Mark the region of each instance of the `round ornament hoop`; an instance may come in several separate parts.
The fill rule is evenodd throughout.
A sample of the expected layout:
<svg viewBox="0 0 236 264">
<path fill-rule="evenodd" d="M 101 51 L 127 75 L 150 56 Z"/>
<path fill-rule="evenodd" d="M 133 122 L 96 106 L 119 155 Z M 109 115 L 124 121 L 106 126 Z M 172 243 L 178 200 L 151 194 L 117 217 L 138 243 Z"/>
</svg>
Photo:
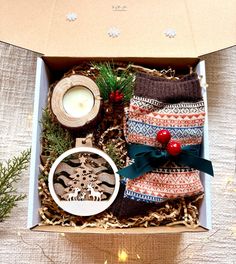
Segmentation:
<svg viewBox="0 0 236 264">
<path fill-rule="evenodd" d="M 49 190 L 54 200 L 60 208 L 69 213 L 74 215 L 83 216 L 88 216 L 95 215 L 102 212 L 108 208 L 114 201 L 118 193 L 120 184 L 120 179 L 117 173 L 118 169 L 113 161 L 107 154 L 100 150 L 92 147 L 85 147 L 76 147 L 69 150 L 65 152 L 60 156 L 56 160 L 53 164 L 50 170 L 49 175 L 48 181 L 49 185 Z M 79 199 L 73 200 L 67 200 L 65 201 L 60 199 L 55 190 L 54 185 L 54 178 L 56 170 L 59 164 L 66 158 L 71 155 L 76 154 L 86 154 L 88 153 L 93 155 L 97 155 L 103 159 L 108 163 L 112 170 L 114 174 L 114 180 L 115 186 L 113 192 L 108 200 L 77 200 Z"/>
<path fill-rule="evenodd" d="M 81 127 L 85 125 L 94 119 L 95 119 L 99 112 L 101 101 L 100 92 L 98 87 L 94 81 L 88 77 L 81 75 L 76 74 L 65 78 L 61 79 L 56 85 L 53 91 L 51 99 L 51 105 L 52 111 L 58 120 L 63 126 L 71 128 L 77 128 Z M 93 107 L 89 113 L 83 116 L 79 117 L 74 117 L 68 114 L 65 109 L 63 105 L 63 99 L 65 94 L 71 89 L 78 86 L 86 88 L 92 93 L 94 101 Z"/>
</svg>

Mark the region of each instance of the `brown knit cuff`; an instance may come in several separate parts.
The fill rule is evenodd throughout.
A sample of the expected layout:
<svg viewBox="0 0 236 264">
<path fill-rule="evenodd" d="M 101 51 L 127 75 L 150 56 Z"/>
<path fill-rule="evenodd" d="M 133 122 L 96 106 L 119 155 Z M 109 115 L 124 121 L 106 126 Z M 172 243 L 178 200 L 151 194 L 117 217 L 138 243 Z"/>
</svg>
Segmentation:
<svg viewBox="0 0 236 264">
<path fill-rule="evenodd" d="M 124 197 L 125 185 L 121 183 L 120 187 L 119 192 L 115 200 L 111 206 L 110 205 L 109 209 L 113 214 L 115 216 L 119 219 L 126 219 L 130 217 L 141 216 L 147 215 L 150 211 L 154 211 L 161 206 L 163 206 L 163 203 L 158 204 L 132 200 L 133 199 L 126 198 Z"/>
<path fill-rule="evenodd" d="M 201 100 L 202 98 L 200 83 L 196 74 L 189 74 L 178 80 L 171 80 L 160 77 L 154 76 L 144 73 L 137 73 L 134 92 L 134 95 L 147 98 L 154 99 L 162 102 L 169 103 L 177 103 L 182 101 L 189 102 L 194 102 Z"/>
</svg>

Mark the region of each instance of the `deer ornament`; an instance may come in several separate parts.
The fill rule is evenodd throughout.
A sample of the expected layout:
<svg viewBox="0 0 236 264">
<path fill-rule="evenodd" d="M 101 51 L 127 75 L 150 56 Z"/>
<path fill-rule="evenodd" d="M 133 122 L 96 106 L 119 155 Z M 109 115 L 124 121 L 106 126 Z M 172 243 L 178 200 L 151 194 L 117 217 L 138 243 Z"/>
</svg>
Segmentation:
<svg viewBox="0 0 236 264">
<path fill-rule="evenodd" d="M 76 187 L 74 190 L 74 192 L 68 193 L 68 197 L 67 200 L 69 201 L 73 201 L 78 200 L 78 195 L 81 190 L 80 188 Z"/>
<path fill-rule="evenodd" d="M 88 184 L 87 186 L 87 190 L 91 192 L 90 193 L 89 197 L 92 197 L 93 199 L 93 201 L 101 201 L 101 199 L 103 192 L 95 191 L 92 185 L 93 184 Z"/>
</svg>

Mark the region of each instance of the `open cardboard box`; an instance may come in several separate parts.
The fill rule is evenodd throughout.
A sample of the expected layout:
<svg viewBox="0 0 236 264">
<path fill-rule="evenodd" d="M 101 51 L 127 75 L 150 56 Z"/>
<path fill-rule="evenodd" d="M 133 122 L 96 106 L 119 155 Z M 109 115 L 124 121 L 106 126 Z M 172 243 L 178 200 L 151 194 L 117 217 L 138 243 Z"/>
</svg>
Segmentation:
<svg viewBox="0 0 236 264">
<path fill-rule="evenodd" d="M 85 61 L 90 62 L 93 58 L 74 58 L 44 57 L 42 58 L 38 58 L 37 65 L 35 99 L 34 118 L 33 129 L 33 139 L 31 165 L 30 178 L 29 209 L 28 227 L 34 230 L 63 232 L 104 233 L 151 233 L 168 232 L 199 231 L 203 231 L 211 228 L 211 210 L 210 205 L 211 201 L 210 196 L 210 179 L 211 177 L 202 173 L 201 177 L 205 190 L 205 196 L 200 209 L 200 221 L 202 227 L 192 230 L 181 226 L 169 227 L 142 228 L 118 229 L 110 229 L 108 230 L 96 228 L 88 228 L 82 229 L 73 227 L 51 226 L 38 226 L 40 219 L 38 212 L 38 208 L 40 207 L 40 202 L 38 192 L 38 179 L 40 159 L 40 132 L 41 127 L 39 121 L 42 115 L 42 111 L 45 107 L 47 103 L 48 89 L 50 82 L 59 72 L 63 72 L 71 67 L 71 65 L 77 65 Z M 203 76 L 202 83 L 205 83 L 205 63 L 196 58 L 166 59 L 150 59 L 134 58 L 130 59 L 126 58 L 115 58 L 113 59 L 124 61 L 131 61 L 140 64 L 158 68 L 164 65 L 171 65 L 179 71 L 186 71 L 190 65 L 195 68 L 199 75 Z M 207 109 L 206 110 L 206 121 L 204 129 L 204 139 L 202 156 L 208 160 L 208 132 Z M 206 106 L 207 106 L 207 101 L 205 89 L 203 86 L 203 93 Z M 97 58 L 97 60 L 104 60 L 104 58 Z"/>
<path fill-rule="evenodd" d="M 236 41 L 236 18 L 234 12 L 236 4 L 235 0 L 226 1 L 201 0 L 197 3 L 193 0 L 168 1 L 164 0 L 149 0 L 144 2 L 132 0 L 123 0 L 111 2 L 110 0 L 99 1 L 87 0 L 78 1 L 74 0 L 64 1 L 34 1 L 26 0 L 21 2 L 5 1 L 1 4 L 0 17 L 0 40 L 45 54 L 42 58 L 38 58 L 37 62 L 32 151 L 30 177 L 28 228 L 33 230 L 44 231 L 84 233 L 133 233 L 137 234 L 150 233 L 166 233 L 190 231 L 203 231 L 211 229 L 211 217 L 210 176 L 202 173 L 201 177 L 205 190 L 205 196 L 200 208 L 200 227 L 192 230 L 182 226 L 120 229 L 106 229 L 88 228 L 82 229 L 74 227 L 48 226 L 39 226 L 40 218 L 38 212 L 40 204 L 38 193 L 38 180 L 40 156 L 40 127 L 39 122 L 41 118 L 42 110 L 46 105 L 48 88 L 51 82 L 59 77 L 70 68 L 82 61 L 107 60 L 111 59 L 132 62 L 155 68 L 164 68 L 170 66 L 174 69 L 185 70 L 190 66 L 194 67 L 199 75 L 203 76 L 202 84 L 206 82 L 204 61 L 199 61 L 198 56 L 224 48 L 235 45 Z M 202 156 L 208 160 L 208 123 L 206 115 Z M 106 32 L 112 27 L 116 27 L 122 32 L 118 38 L 110 38 Z M 177 35 L 173 38 L 167 38 L 163 32 L 169 28 L 174 29 Z M 76 13 L 79 17 L 74 21 L 66 21 L 66 15 L 71 12 Z M 207 102 L 205 87 L 203 87 L 203 92 L 206 108 Z"/>
</svg>

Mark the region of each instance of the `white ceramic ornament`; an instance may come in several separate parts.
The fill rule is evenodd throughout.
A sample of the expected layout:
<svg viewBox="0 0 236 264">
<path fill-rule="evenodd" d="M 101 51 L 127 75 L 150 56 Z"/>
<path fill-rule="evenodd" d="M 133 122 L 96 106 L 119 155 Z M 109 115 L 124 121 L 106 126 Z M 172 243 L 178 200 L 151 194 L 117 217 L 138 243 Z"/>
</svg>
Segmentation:
<svg viewBox="0 0 236 264">
<path fill-rule="evenodd" d="M 80 147 L 76 147 L 65 152 L 59 157 L 56 160 L 51 167 L 48 180 L 49 184 L 49 189 L 52 197 L 59 207 L 70 214 L 82 216 L 89 216 L 97 214 L 107 209 L 114 201 L 118 193 L 120 184 L 120 179 L 117 173 L 118 169 L 112 159 L 104 152 L 92 147 L 82 146 Z M 77 167 L 72 167 L 64 162 L 65 159 L 71 157 L 71 155 L 75 156 L 76 155 L 80 157 L 76 160 L 81 164 Z M 102 164 L 106 163 L 113 172 L 112 174 L 105 172 L 107 168 L 102 165 L 99 165 L 99 161 Z M 59 183 L 55 183 L 56 179 L 63 180 L 63 185 L 66 185 L 65 189 Z M 59 173 L 61 168 L 64 168 L 64 171 L 67 171 L 67 177 Z M 98 164 L 94 167 L 87 163 L 87 160 L 91 161 L 95 164 L 98 159 Z M 108 179 L 110 181 L 108 185 L 104 184 L 104 180 Z M 112 182 L 114 187 L 109 187 Z M 106 193 L 109 193 L 108 198 L 106 198 Z M 67 186 L 73 186 L 72 190 Z M 59 185 L 62 189 L 57 189 Z"/>
</svg>

